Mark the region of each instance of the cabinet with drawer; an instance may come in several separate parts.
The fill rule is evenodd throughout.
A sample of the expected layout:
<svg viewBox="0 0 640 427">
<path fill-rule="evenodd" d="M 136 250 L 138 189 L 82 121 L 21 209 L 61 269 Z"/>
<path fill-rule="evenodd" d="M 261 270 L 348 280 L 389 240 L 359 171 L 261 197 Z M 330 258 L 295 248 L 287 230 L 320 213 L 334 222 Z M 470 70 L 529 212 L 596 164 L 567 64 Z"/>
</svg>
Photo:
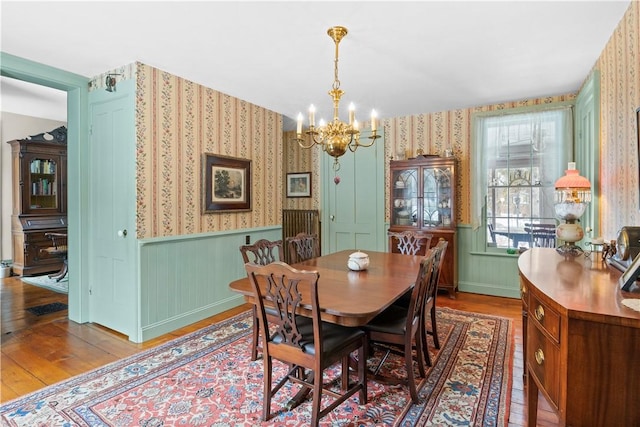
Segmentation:
<svg viewBox="0 0 640 427">
<path fill-rule="evenodd" d="M 619 425 L 623 426 L 640 425 L 640 413 L 637 409 L 637 388 L 640 383 L 640 366 L 636 357 L 640 352 L 640 312 L 629 309 L 622 304 L 623 299 L 640 299 L 640 294 L 622 292 L 617 283 L 620 273 L 598 258 L 592 260 L 583 256 L 568 260 L 549 248 L 533 248 L 522 254 L 518 261 L 523 309 L 527 309 L 526 317 L 526 333 L 524 347 L 527 390 L 528 425 L 535 426 L 537 422 L 538 390 L 557 411 L 561 426 Z M 562 274 L 568 267 L 573 274 Z"/>
<path fill-rule="evenodd" d="M 559 345 L 545 333 L 542 327 L 532 318 L 530 318 L 528 334 L 529 346 L 526 363 L 533 375 L 546 393 L 549 401 L 556 409 L 558 408 L 559 386 L 559 375 L 560 371 L 559 360 Z"/>
<path fill-rule="evenodd" d="M 65 262 L 62 256 L 53 256 L 45 250 L 54 244 L 45 234 L 49 232 L 66 233 L 67 227 L 67 161 L 66 128 L 62 127 L 50 132 L 56 136 L 50 141 L 38 136 L 33 136 L 26 139 L 8 141 L 12 148 L 12 177 L 13 181 L 11 226 L 12 240 L 13 272 L 18 275 L 27 276 L 59 271 Z"/>
</svg>

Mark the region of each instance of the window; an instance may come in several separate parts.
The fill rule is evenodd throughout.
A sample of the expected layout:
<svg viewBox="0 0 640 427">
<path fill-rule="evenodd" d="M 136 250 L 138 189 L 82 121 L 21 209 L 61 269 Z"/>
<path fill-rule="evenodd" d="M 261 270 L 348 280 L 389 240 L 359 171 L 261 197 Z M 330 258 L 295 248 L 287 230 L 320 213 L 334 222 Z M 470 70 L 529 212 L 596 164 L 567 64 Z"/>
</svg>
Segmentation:
<svg viewBox="0 0 640 427">
<path fill-rule="evenodd" d="M 555 246 L 554 183 L 563 173 L 572 152 L 573 138 L 573 123 L 570 105 L 545 110 L 521 109 L 511 113 L 507 111 L 484 113 L 474 116 L 474 151 L 473 166 L 475 199 L 473 205 L 474 227 L 485 227 L 487 247 L 508 248 L 543 246 Z"/>
</svg>

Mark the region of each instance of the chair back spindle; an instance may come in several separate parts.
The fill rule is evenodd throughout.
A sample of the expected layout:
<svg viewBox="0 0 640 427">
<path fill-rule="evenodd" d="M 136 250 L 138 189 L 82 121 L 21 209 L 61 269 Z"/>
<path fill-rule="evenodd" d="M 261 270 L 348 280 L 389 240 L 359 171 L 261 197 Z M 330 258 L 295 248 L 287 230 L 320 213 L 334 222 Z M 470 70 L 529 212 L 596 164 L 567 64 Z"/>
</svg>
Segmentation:
<svg viewBox="0 0 640 427">
<path fill-rule="evenodd" d="M 240 250 L 245 264 L 251 262 L 260 265 L 266 265 L 276 261 L 284 261 L 283 240 L 270 241 L 266 239 L 260 239 L 253 244 L 240 246 Z"/>
<path fill-rule="evenodd" d="M 240 246 L 240 250 L 244 264 L 250 263 L 254 263 L 258 265 L 266 265 L 278 261 L 283 261 L 284 252 L 282 240 L 270 241 L 266 239 L 260 239 L 253 244 Z M 254 304 L 253 309 L 254 316 L 253 329 L 253 337 L 251 347 L 251 360 L 256 360 L 258 352 L 261 348 L 259 344 L 259 329 L 256 306 Z M 273 310 L 267 310 L 268 315 L 274 315 Z"/>
<path fill-rule="evenodd" d="M 286 240 L 289 251 L 289 255 L 290 263 L 293 264 L 321 256 L 320 255 L 319 244 L 319 240 L 317 234 L 298 233 L 296 236 L 287 238 Z"/>
<path fill-rule="evenodd" d="M 407 230 L 400 232 L 387 232 L 390 240 L 390 245 L 396 244 L 398 251 L 403 254 L 415 255 L 421 252 L 422 247 L 429 249 L 433 236 L 425 233 Z"/>
</svg>

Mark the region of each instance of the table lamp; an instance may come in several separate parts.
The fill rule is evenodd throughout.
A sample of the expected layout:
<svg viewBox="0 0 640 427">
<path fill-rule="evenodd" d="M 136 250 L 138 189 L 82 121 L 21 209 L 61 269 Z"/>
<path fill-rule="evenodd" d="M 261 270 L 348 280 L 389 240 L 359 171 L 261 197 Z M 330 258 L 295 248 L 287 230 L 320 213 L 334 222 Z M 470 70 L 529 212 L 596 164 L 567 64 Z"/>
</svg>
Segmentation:
<svg viewBox="0 0 640 427">
<path fill-rule="evenodd" d="M 581 226 L 577 222 L 584 213 L 588 204 L 591 200 L 591 196 L 590 183 L 588 179 L 579 175 L 579 171 L 575 169 L 575 162 L 570 162 L 564 176 L 558 179 L 555 184 L 555 195 L 554 206 L 556 217 L 560 220 L 565 222 L 558 225 L 556 229 L 556 235 L 558 239 L 564 241 L 563 245 L 559 246 L 556 250 L 559 254 L 566 256 L 579 256 L 585 251 L 574 243 L 580 241 L 584 236 L 584 232 Z"/>
</svg>

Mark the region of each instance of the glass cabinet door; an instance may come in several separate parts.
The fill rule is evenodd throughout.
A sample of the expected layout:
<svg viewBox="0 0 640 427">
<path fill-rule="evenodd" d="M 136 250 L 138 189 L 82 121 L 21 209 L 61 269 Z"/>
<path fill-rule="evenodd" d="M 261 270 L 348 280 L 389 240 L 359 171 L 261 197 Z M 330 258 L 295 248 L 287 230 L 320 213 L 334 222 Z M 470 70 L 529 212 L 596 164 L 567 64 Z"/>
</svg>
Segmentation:
<svg viewBox="0 0 640 427">
<path fill-rule="evenodd" d="M 57 180 L 58 174 L 58 167 L 57 163 L 54 159 L 37 157 L 32 159 L 29 164 L 29 173 L 28 206 L 30 211 L 35 211 L 43 209 L 58 209 L 58 184 Z"/>
<path fill-rule="evenodd" d="M 418 220 L 418 168 L 409 168 L 401 170 L 394 170 L 391 177 L 392 196 L 391 199 L 392 203 L 391 208 L 391 224 L 401 226 L 417 226 Z"/>
<path fill-rule="evenodd" d="M 451 189 L 453 172 L 451 167 L 444 167 L 423 168 L 423 227 L 450 227 L 452 223 L 453 204 Z"/>
</svg>

